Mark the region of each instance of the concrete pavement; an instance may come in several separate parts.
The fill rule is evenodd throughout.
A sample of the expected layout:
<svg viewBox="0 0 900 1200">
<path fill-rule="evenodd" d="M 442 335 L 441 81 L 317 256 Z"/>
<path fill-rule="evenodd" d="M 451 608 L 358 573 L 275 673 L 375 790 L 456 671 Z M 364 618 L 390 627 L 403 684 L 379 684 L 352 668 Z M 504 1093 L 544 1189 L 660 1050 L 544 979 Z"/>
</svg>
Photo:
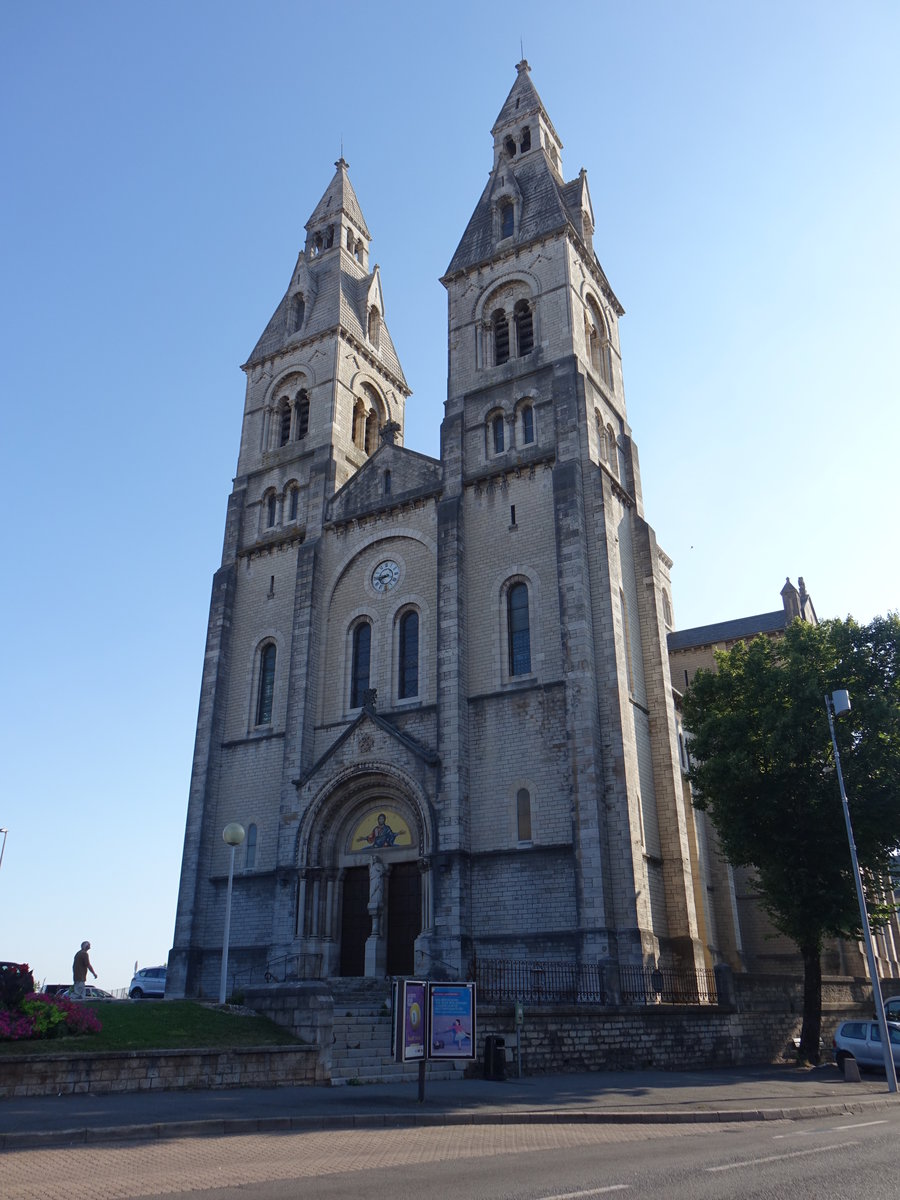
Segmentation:
<svg viewBox="0 0 900 1200">
<path fill-rule="evenodd" d="M 792 1119 L 852 1113 L 897 1105 L 883 1078 L 867 1074 L 860 1083 L 845 1082 L 834 1065 L 807 1069 L 785 1066 L 676 1072 L 647 1071 L 538 1076 L 492 1081 L 482 1079 L 426 1080 L 425 1101 L 419 1104 L 416 1082 L 337 1087 L 296 1087 L 207 1091 L 150 1091 L 102 1096 L 89 1094 L 0 1100 L 0 1149 L 119 1140 L 214 1135 L 282 1130 L 437 1124 L 584 1122 L 644 1123 Z"/>
</svg>

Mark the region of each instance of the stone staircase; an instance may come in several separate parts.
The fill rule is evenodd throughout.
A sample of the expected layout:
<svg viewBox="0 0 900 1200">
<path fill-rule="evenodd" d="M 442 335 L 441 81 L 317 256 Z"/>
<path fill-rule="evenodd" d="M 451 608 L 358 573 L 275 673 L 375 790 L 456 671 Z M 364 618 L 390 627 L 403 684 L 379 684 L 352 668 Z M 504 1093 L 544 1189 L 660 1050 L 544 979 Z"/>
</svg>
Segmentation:
<svg viewBox="0 0 900 1200">
<path fill-rule="evenodd" d="M 333 1087 L 350 1083 L 415 1082 L 418 1078 L 418 1063 L 406 1064 L 395 1062 L 391 1056 L 391 981 L 366 978 L 336 978 L 329 981 L 334 999 L 334 1006 L 331 1080 Z M 426 1065 L 427 1078 L 444 1080 L 461 1077 L 467 1064 L 463 1061 Z"/>
</svg>

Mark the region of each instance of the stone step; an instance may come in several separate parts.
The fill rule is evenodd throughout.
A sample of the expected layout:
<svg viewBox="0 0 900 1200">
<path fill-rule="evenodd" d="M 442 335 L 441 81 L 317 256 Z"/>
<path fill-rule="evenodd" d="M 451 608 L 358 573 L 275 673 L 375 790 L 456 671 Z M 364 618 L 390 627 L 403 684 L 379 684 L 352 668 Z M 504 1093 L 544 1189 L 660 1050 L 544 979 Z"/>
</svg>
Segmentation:
<svg viewBox="0 0 900 1200">
<path fill-rule="evenodd" d="M 397 1063 L 390 1055 L 392 1016 L 387 1007 L 390 1000 L 390 987 L 382 980 L 361 979 L 345 980 L 331 980 L 334 1004 L 331 1079 L 333 1087 L 389 1081 L 415 1084 L 418 1079 L 418 1065 Z M 439 1066 L 428 1064 L 426 1079 L 445 1080 L 461 1077 L 466 1064 L 447 1063 Z"/>
</svg>

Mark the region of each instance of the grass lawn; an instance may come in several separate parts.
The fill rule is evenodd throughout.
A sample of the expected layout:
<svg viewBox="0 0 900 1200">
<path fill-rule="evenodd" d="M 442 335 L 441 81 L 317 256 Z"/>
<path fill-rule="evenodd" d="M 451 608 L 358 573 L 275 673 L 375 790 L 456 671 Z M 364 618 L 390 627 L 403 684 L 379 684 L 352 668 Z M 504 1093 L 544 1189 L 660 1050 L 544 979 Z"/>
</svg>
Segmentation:
<svg viewBox="0 0 900 1200">
<path fill-rule="evenodd" d="M 0 1055 L 79 1053 L 94 1051 L 144 1050 L 207 1048 L 226 1048 L 270 1045 L 299 1044 L 289 1033 L 262 1016 L 231 1012 L 189 1001 L 127 1001 L 88 1002 L 88 1007 L 96 1013 L 103 1028 L 98 1034 L 0 1042 Z"/>
</svg>

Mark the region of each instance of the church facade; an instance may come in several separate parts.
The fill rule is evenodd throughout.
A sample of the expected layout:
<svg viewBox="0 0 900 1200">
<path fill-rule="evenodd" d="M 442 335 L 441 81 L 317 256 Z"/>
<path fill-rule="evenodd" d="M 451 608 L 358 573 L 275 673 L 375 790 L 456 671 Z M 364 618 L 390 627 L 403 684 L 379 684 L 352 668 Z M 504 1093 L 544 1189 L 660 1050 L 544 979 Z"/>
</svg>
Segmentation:
<svg viewBox="0 0 900 1200">
<path fill-rule="evenodd" d="M 230 954 L 234 972 L 280 962 L 297 979 L 414 974 L 437 978 L 465 976 L 476 958 L 698 968 L 713 962 L 698 919 L 699 878 L 666 642 L 673 626 L 669 561 L 644 515 L 637 452 L 627 417 L 618 331 L 621 307 L 593 248 L 594 215 L 585 171 L 566 181 L 560 140 L 523 61 L 492 130 L 494 166 L 443 279 L 449 303 L 449 374 L 439 460 L 403 446 L 407 383 L 388 330 L 379 267 L 369 268 L 370 236 L 343 159 L 306 225 L 307 237 L 284 296 L 245 365 L 246 395 L 237 472 L 228 505 L 222 562 L 213 585 L 168 995 L 215 995 L 221 957 L 230 850 L 221 837 L 226 824 L 238 820 L 248 835 L 235 854 Z"/>
</svg>

